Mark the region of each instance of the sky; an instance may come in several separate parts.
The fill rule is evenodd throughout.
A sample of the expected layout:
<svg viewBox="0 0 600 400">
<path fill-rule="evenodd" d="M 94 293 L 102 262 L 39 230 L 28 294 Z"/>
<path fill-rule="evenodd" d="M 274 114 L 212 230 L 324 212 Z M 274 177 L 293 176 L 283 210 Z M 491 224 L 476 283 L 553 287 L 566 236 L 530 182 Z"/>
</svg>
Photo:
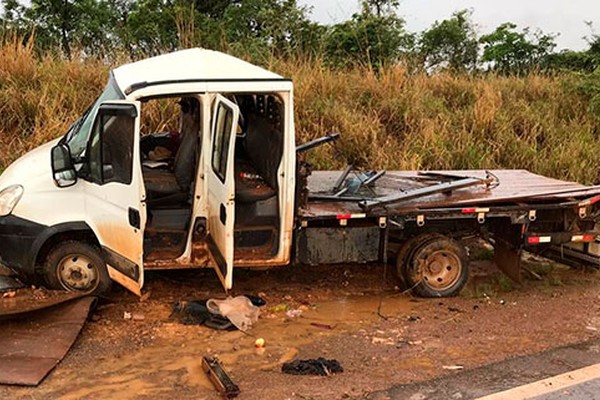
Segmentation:
<svg viewBox="0 0 600 400">
<path fill-rule="evenodd" d="M 468 9 L 473 9 L 473 18 L 479 34 L 484 34 L 492 31 L 500 24 L 510 21 L 515 23 L 520 27 L 538 28 L 547 33 L 561 33 L 556 39 L 558 50 L 565 48 L 580 50 L 587 48 L 587 44 L 582 37 L 590 35 L 591 31 L 586 25 L 584 21 L 592 21 L 596 27 L 597 33 L 600 33 L 600 0 L 402 0 L 397 13 L 406 20 L 406 27 L 408 31 L 416 32 L 424 30 L 437 20 L 447 19 L 455 10 Z M 332 24 L 349 19 L 353 13 L 359 11 L 359 0 L 298 0 L 300 4 L 312 6 L 312 19 L 324 24 Z"/>
</svg>

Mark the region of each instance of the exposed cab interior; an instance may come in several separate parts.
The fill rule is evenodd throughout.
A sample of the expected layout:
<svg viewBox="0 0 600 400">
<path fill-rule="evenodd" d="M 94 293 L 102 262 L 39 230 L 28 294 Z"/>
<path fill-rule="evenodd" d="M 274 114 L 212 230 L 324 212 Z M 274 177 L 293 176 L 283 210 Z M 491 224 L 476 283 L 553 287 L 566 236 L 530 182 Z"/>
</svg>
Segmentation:
<svg viewBox="0 0 600 400">
<path fill-rule="evenodd" d="M 280 225 L 279 200 L 280 196 L 279 170 L 282 159 L 284 138 L 284 104 L 276 94 L 243 94 L 231 96 L 231 100 L 238 105 L 240 112 L 239 124 L 235 144 L 235 197 L 236 201 L 234 245 L 236 260 L 259 258 L 269 259 L 278 252 Z"/>
<path fill-rule="evenodd" d="M 165 260 L 179 257 L 185 250 L 192 213 L 193 196 L 201 151 L 201 109 L 199 96 L 186 96 L 148 99 L 144 99 L 142 105 L 141 134 L 140 147 L 142 163 L 142 173 L 146 190 L 148 219 L 144 240 L 144 254 L 147 261 Z"/>
<path fill-rule="evenodd" d="M 202 138 L 205 131 L 210 135 L 212 146 L 205 154 L 217 175 L 226 169 L 230 134 L 234 118 L 224 110 L 215 114 L 216 105 L 209 95 L 186 95 L 182 96 L 142 99 L 140 147 L 148 217 L 145 230 L 144 247 L 145 261 L 174 260 L 184 253 L 192 222 L 198 172 L 202 151 Z M 279 171 L 283 154 L 284 132 L 284 102 L 275 94 L 237 94 L 224 96 L 240 108 L 240 115 L 237 123 L 234 154 L 235 196 L 234 252 L 236 261 L 272 258 L 277 254 L 281 227 L 280 216 L 280 181 Z M 216 117 L 209 127 L 203 127 L 203 102 L 210 102 L 210 115 Z"/>
</svg>

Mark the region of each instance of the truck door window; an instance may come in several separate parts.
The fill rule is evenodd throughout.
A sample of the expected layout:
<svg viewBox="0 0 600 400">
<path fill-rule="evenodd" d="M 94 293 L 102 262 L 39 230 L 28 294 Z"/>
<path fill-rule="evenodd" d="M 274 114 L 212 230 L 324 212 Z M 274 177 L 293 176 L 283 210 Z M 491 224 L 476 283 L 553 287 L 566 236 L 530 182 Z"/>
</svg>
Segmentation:
<svg viewBox="0 0 600 400">
<path fill-rule="evenodd" d="M 218 106 L 215 130 L 213 140 L 212 167 L 215 172 L 222 182 L 225 182 L 225 179 L 227 167 L 230 139 L 232 127 L 233 112 L 229 109 L 221 104 L 218 105 Z"/>
<path fill-rule="evenodd" d="M 112 73 L 111 74 L 108 83 L 102 93 L 92 106 L 90 106 L 80 119 L 72 125 L 65 138 L 66 142 L 70 148 L 72 156 L 78 163 L 84 155 L 89 136 L 92 130 L 91 126 L 97 111 L 102 103 L 106 101 L 124 99 L 124 97 L 117 84 Z"/>
<path fill-rule="evenodd" d="M 135 119 L 127 115 L 100 115 L 94 127 L 90 144 L 90 174 L 93 182 L 100 184 L 104 184 L 114 182 L 126 184 L 130 184 L 132 180 L 134 135 L 135 127 Z"/>
</svg>

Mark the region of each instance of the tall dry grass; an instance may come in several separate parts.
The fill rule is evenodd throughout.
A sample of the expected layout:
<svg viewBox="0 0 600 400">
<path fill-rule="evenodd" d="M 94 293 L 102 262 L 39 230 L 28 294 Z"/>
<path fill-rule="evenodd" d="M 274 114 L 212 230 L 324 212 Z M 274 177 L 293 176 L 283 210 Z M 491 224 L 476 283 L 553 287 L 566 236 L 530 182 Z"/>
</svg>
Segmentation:
<svg viewBox="0 0 600 400">
<path fill-rule="evenodd" d="M 576 78 L 567 75 L 553 76 L 532 75 L 525 77 L 434 75 L 411 75 L 401 66 L 386 69 L 377 74 L 368 69 L 330 70 L 317 61 L 275 65 L 278 70 L 294 78 L 296 83 L 297 135 L 302 141 L 332 130 L 342 133 L 341 146 L 320 148 L 314 155 L 314 163 L 321 168 L 341 168 L 347 161 L 362 167 L 397 169 L 467 169 L 522 168 L 553 177 L 591 183 L 599 181 L 599 159 L 598 121 L 589 110 L 590 99 L 578 90 Z"/>
<path fill-rule="evenodd" d="M 83 62 L 59 60 L 52 56 L 41 57 L 36 56 L 31 45 L 22 46 L 20 40 L 13 38 L 5 41 L 0 48 L 0 171 L 19 156 L 47 141 L 65 133 L 70 125 L 89 105 L 102 89 L 106 81 L 108 68 L 98 61 Z"/>
<path fill-rule="evenodd" d="M 599 180 L 597 155 L 600 151 L 597 120 L 589 110 L 589 98 L 575 90 L 571 77 L 533 75 L 519 78 L 491 76 L 411 75 L 400 66 L 384 69 L 377 74 L 368 69 L 336 70 L 328 68 L 319 60 L 287 61 L 271 60 L 268 67 L 295 80 L 297 141 L 301 142 L 335 130 L 342 134 L 341 144 L 321 148 L 310 155 L 317 168 L 342 168 L 347 162 L 365 168 L 411 169 L 522 168 L 554 177 L 592 183 Z M 109 66 L 97 61 L 67 61 L 50 56 L 37 57 L 30 47 L 22 47 L 16 39 L 0 46 L 0 170 L 26 151 L 62 134 L 99 93 L 106 82 Z"/>
</svg>

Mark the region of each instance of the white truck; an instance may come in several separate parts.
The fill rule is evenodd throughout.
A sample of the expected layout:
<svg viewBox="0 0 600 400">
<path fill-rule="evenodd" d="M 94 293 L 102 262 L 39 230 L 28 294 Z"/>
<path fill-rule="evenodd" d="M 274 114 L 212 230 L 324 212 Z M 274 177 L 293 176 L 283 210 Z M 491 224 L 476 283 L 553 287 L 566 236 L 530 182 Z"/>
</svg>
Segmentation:
<svg viewBox="0 0 600 400">
<path fill-rule="evenodd" d="M 497 265 L 515 280 L 520 278 L 520 253 L 525 249 L 571 264 L 597 266 L 599 250 L 596 241 L 600 188 L 547 178 L 520 170 L 427 172 L 403 171 L 392 172 L 312 171 L 301 155 L 305 150 L 338 137 L 334 134 L 297 148 L 295 143 L 293 85 L 291 80 L 220 52 L 191 48 L 114 68 L 102 94 L 64 136 L 36 149 L 14 162 L 0 177 L 0 262 L 26 278 L 42 277 L 50 288 L 99 293 L 108 290 L 112 279 L 139 295 L 144 284 L 144 270 L 213 267 L 226 290 L 232 288 L 234 268 L 264 268 L 297 264 L 386 262 L 395 258 L 397 273 L 421 296 L 449 296 L 457 294 L 468 279 L 468 259 L 461 238 L 478 235 L 494 243 Z M 146 103 L 176 101 L 179 108 L 176 146 L 159 162 L 151 156 L 158 147 L 170 147 L 163 136 L 144 132 Z"/>
</svg>

